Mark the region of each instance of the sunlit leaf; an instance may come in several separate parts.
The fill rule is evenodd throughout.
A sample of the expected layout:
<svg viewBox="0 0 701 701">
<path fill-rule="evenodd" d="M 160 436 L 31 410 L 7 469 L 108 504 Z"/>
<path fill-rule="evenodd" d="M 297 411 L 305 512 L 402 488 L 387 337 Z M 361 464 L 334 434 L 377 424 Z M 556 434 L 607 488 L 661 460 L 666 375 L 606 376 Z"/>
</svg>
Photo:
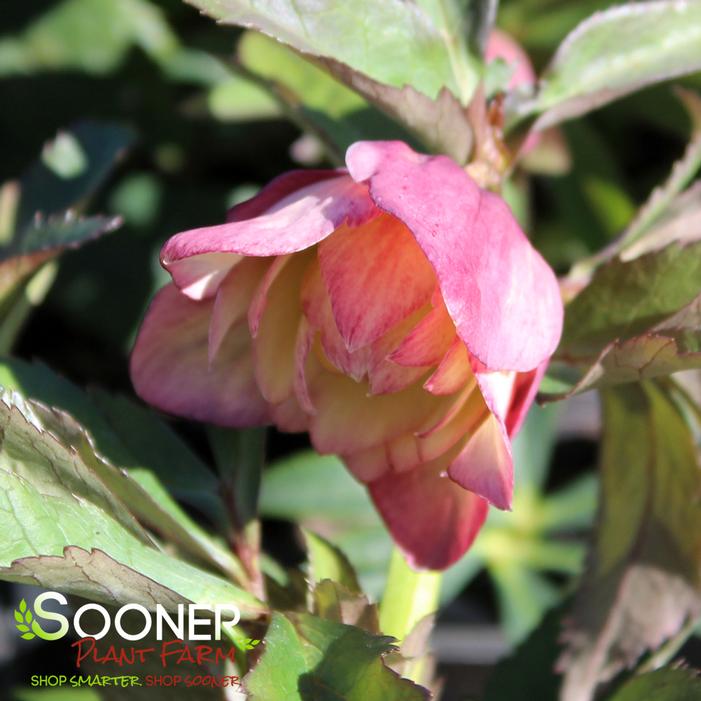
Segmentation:
<svg viewBox="0 0 701 701">
<path fill-rule="evenodd" d="M 284 0 L 262 5 L 245 0 L 190 0 L 193 4 L 205 13 L 224 23 L 255 29 L 307 56 L 313 57 L 331 73 L 423 138 L 424 142 L 464 163 L 471 145 L 471 131 L 463 108 L 469 101 L 478 82 L 478 64 L 452 34 L 444 29 L 448 21 L 435 25 L 436 14 L 417 4 L 395 0 L 379 3 L 364 0 L 360 5 L 334 0 L 292 2 Z"/>
<path fill-rule="evenodd" d="M 15 360 L 0 361 L 0 384 L 63 410 L 58 412 L 38 405 L 34 410 L 38 424 L 58 436 L 82 455 L 84 460 L 108 487 L 140 519 L 169 540 L 176 542 L 198 559 L 211 563 L 226 573 L 240 575 L 240 567 L 227 549 L 219 544 L 181 508 L 164 485 L 168 486 L 183 494 L 216 517 L 219 503 L 214 497 L 216 483 L 213 476 L 183 442 L 154 414 L 124 398 L 98 390 L 90 397 L 68 381 L 41 365 L 31 365 Z"/>
<path fill-rule="evenodd" d="M 536 123 L 536 128 L 543 128 L 585 113 L 628 93 L 653 83 L 701 70 L 701 5 L 693 0 L 654 0 L 650 2 L 628 3 L 599 12 L 580 24 L 561 44 L 552 62 L 542 77 L 541 86 L 535 98 L 518 106 L 515 110 L 521 114 L 541 114 Z"/>
<path fill-rule="evenodd" d="M 134 519 L 124 504 L 114 496 L 89 463 L 69 445 L 44 430 L 31 404 L 14 395 L 5 394 L 0 406 L 2 433 L 0 456 L 3 489 L 0 493 L 0 528 L 4 535 L 0 548 L 0 578 L 54 588 L 110 604 L 137 602 L 150 606 L 159 601 L 170 607 L 182 601 L 198 601 L 202 603 L 238 603 L 244 615 L 257 614 L 263 607 L 253 597 L 224 579 L 179 560 L 159 549 Z"/>
</svg>

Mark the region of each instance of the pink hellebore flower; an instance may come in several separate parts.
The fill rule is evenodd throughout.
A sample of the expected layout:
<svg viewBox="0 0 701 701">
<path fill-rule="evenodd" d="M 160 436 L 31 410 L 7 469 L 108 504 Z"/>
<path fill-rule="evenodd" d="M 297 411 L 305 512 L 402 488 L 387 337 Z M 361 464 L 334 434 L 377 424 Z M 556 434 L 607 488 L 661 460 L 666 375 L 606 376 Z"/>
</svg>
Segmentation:
<svg viewBox="0 0 701 701">
<path fill-rule="evenodd" d="M 510 439 L 522 421 L 561 333 L 562 305 L 555 275 L 522 233 L 504 201 L 479 187 L 449 158 L 420 155 L 401 142 L 357 142 L 346 153 L 347 170 L 297 171 L 277 178 L 252 199 L 232 209 L 227 223 L 172 236 L 162 251 L 162 262 L 174 280 L 153 299 L 130 360 L 133 383 L 142 398 L 165 411 L 220 425 L 240 427 L 272 423 L 284 431 L 308 431 L 317 452 L 339 454 L 353 474 L 365 484 L 395 540 L 415 567 L 441 569 L 456 561 L 468 548 L 485 519 L 488 503 L 507 510 L 512 500 L 513 472 Z"/>
</svg>

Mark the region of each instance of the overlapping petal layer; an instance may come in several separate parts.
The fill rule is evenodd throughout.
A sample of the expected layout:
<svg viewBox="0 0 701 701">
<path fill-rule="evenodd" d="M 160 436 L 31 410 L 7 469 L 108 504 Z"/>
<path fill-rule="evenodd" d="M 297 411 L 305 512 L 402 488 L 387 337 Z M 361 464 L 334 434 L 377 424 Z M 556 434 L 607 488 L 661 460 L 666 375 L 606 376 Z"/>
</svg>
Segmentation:
<svg viewBox="0 0 701 701">
<path fill-rule="evenodd" d="M 502 200 L 480 189 L 460 168 L 446 158 L 421 156 L 399 142 L 358 143 L 348 150 L 348 170 L 287 174 L 230 213 L 228 223 L 178 234 L 165 245 L 161 259 L 175 281 L 158 294 L 144 322 L 132 358 L 132 375 L 137 392 L 145 399 L 169 412 L 233 426 L 272 422 L 285 431 L 308 431 L 318 452 L 340 454 L 352 472 L 365 484 L 395 539 L 416 567 L 444 568 L 453 562 L 469 547 L 485 517 L 488 503 L 509 509 L 513 487 L 510 439 L 531 403 L 546 361 L 559 339 L 563 311 L 553 273 L 526 240 Z"/>
</svg>

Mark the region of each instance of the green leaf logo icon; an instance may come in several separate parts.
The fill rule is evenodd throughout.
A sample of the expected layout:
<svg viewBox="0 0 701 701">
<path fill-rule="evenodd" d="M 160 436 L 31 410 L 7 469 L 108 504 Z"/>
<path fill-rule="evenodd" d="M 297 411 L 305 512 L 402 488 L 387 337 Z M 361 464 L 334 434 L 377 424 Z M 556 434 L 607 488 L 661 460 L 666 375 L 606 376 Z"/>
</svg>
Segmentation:
<svg viewBox="0 0 701 701">
<path fill-rule="evenodd" d="M 21 636 L 24 639 L 30 640 L 36 637 L 35 633 L 31 631 L 30 626 L 33 620 L 33 616 L 32 612 L 28 607 L 25 599 L 21 599 L 18 610 L 14 610 L 15 625 Z"/>
<path fill-rule="evenodd" d="M 36 637 L 47 640 L 52 639 L 51 635 L 44 632 L 36 620 L 32 611 L 28 606 L 24 598 L 19 603 L 18 609 L 14 610 L 15 626 L 20 633 L 23 639 L 30 640 Z"/>
</svg>

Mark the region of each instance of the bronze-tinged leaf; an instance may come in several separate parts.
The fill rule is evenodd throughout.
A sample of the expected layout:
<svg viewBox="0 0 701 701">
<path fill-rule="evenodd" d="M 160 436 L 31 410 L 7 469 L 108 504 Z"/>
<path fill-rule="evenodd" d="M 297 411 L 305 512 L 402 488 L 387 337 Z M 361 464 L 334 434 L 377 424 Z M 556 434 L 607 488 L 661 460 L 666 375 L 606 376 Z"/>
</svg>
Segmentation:
<svg viewBox="0 0 701 701">
<path fill-rule="evenodd" d="M 603 393 L 604 433 L 601 460 L 601 502 L 599 524 L 589 566 L 581 584 L 565 633 L 567 647 L 559 665 L 564 674 L 563 701 L 590 701 L 599 683 L 632 666 L 645 651 L 656 648 L 676 633 L 687 620 L 701 614 L 701 473 L 693 433 L 670 390 L 650 382 L 608 390 Z"/>
</svg>

